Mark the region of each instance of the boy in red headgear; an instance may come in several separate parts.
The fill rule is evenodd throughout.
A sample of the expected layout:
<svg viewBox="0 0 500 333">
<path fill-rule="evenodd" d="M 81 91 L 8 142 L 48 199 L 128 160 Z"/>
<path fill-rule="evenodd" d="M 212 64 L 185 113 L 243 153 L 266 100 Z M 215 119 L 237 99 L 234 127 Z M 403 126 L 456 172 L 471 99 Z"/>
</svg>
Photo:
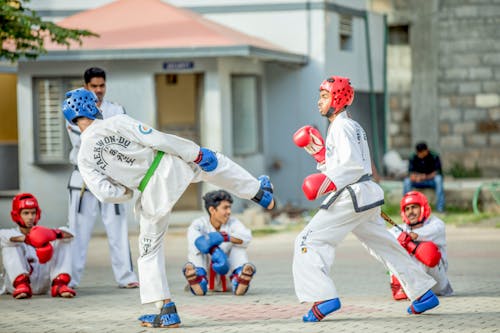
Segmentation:
<svg viewBox="0 0 500 333">
<path fill-rule="evenodd" d="M 452 295 L 453 290 L 446 274 L 448 266 L 447 257 L 446 244 L 445 225 L 443 221 L 431 214 L 431 208 L 425 195 L 417 191 L 410 191 L 404 195 L 400 203 L 400 213 L 405 224 L 390 229 L 390 231 L 398 240 L 403 247 L 407 249 L 413 259 L 417 263 L 430 275 L 438 282 L 432 289 L 435 294 L 441 296 L 447 296 Z M 398 280 L 395 276 L 391 274 L 391 287 L 394 300 L 408 299 Z"/>
<path fill-rule="evenodd" d="M 75 291 L 68 287 L 71 277 L 69 273 L 71 269 L 70 242 L 73 236 L 66 228 L 52 229 L 38 225 L 41 215 L 41 210 L 36 198 L 31 193 L 20 193 L 13 198 L 11 215 L 13 222 L 17 224 L 16 228 L 0 230 L 0 246 L 2 250 L 3 263 L 6 273 L 4 285 L 0 285 L 0 293 L 5 292 L 11 293 L 15 299 L 29 298 L 34 294 L 45 294 L 50 288 L 52 297 L 61 297 L 70 298 L 76 295 Z"/>
</svg>

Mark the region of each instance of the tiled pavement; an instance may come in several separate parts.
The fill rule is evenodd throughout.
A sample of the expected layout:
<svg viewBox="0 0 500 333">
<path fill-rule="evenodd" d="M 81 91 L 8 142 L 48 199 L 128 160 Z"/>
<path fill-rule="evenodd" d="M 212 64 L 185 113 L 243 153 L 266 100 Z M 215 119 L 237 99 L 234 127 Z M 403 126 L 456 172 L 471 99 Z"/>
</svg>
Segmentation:
<svg viewBox="0 0 500 333">
<path fill-rule="evenodd" d="M 166 240 L 167 269 L 169 280 L 183 325 L 174 332 L 369 332 L 500 332 L 500 229 L 473 227 L 457 227 L 449 226 L 447 230 L 450 263 L 449 274 L 455 293 L 454 297 L 440 298 L 440 306 L 424 315 L 410 316 L 405 313 L 408 302 L 396 302 L 391 299 L 388 280 L 385 269 L 367 253 L 356 238 L 349 236 L 339 247 L 333 273 L 343 306 L 341 310 L 319 323 L 301 323 L 301 316 L 309 307 L 299 304 L 294 294 L 291 272 L 292 246 L 294 237 L 298 232 L 256 237 L 250 246 L 249 255 L 257 267 L 257 272 L 248 294 L 243 297 L 235 297 L 228 293 L 211 294 L 205 297 L 196 297 L 184 291 L 185 284 L 181 271 L 187 252 L 183 229 L 171 230 Z M 90 247 L 88 266 L 76 299 L 57 299 L 46 296 L 35 296 L 28 300 L 15 300 L 9 295 L 0 296 L 0 332 L 151 332 L 161 330 L 140 327 L 137 317 L 145 313 L 156 313 L 153 305 L 140 306 L 138 290 L 119 289 L 112 278 L 106 238 L 94 237 Z M 131 236 L 134 258 L 137 258 L 137 242 L 135 236 Z"/>
</svg>

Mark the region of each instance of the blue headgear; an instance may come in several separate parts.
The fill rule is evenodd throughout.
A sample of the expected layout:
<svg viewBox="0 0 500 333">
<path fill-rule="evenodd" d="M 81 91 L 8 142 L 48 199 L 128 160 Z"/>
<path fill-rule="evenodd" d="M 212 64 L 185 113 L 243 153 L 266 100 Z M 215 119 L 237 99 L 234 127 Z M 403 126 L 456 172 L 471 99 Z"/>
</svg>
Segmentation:
<svg viewBox="0 0 500 333">
<path fill-rule="evenodd" d="M 75 124 L 74 120 L 79 117 L 85 117 L 93 120 L 99 118 L 100 112 L 96 104 L 98 102 L 97 98 L 94 93 L 90 91 L 83 88 L 79 88 L 67 92 L 65 96 L 67 98 L 62 102 L 62 107 L 63 113 L 67 121 L 73 124 Z"/>
</svg>

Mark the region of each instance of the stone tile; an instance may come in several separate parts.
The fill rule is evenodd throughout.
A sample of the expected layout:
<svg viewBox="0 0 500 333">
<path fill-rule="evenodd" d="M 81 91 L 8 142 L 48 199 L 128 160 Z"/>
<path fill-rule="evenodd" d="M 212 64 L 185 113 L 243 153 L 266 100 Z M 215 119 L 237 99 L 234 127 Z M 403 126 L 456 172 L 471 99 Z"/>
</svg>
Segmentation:
<svg viewBox="0 0 500 333">
<path fill-rule="evenodd" d="M 246 296 L 237 297 L 229 293 L 211 293 L 204 297 L 196 297 L 184 290 L 185 282 L 180 270 L 186 259 L 185 229 L 173 228 L 166 237 L 167 272 L 171 288 L 182 322 L 181 328 L 177 332 L 328 332 L 334 331 L 383 333 L 400 331 L 402 327 L 409 327 L 416 332 L 495 332 L 500 326 L 500 285 L 498 281 L 500 274 L 500 252 L 498 246 L 500 239 L 500 230 L 474 227 L 461 228 L 449 226 L 447 230 L 450 280 L 456 293 L 453 297 L 440 297 L 440 306 L 427 314 L 411 317 L 405 313 L 409 301 L 392 301 L 386 269 L 371 257 L 354 236 L 349 235 L 338 248 L 332 274 L 335 280 L 343 306 L 338 312 L 329 316 L 321 323 L 303 323 L 300 318 L 310 307 L 306 304 L 299 304 L 294 293 L 291 269 L 293 242 L 297 232 L 256 237 L 249 248 L 249 257 L 257 266 L 257 273 Z M 94 237 L 91 242 L 88 265 L 76 298 L 72 299 L 53 298 L 49 296 L 36 296 L 28 300 L 15 300 L 9 295 L 0 296 L 0 332 L 68 332 L 151 332 L 156 330 L 140 327 L 137 319 L 141 314 L 157 312 L 153 305 L 140 305 L 138 289 L 119 289 L 114 282 L 111 271 L 106 240 L 101 237 Z M 135 236 L 131 236 L 133 255 L 137 259 L 137 241 Z"/>
</svg>

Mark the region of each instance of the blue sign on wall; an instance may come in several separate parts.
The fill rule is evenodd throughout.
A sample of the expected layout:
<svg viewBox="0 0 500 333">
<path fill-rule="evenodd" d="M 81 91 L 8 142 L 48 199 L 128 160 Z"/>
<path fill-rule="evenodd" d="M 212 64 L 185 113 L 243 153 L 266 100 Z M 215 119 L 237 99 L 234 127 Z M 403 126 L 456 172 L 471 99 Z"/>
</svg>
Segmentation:
<svg viewBox="0 0 500 333">
<path fill-rule="evenodd" d="M 190 69 L 194 68 L 194 62 L 192 61 L 176 61 L 172 62 L 164 62 L 163 65 L 163 69 L 166 70 L 177 70 Z"/>
</svg>

